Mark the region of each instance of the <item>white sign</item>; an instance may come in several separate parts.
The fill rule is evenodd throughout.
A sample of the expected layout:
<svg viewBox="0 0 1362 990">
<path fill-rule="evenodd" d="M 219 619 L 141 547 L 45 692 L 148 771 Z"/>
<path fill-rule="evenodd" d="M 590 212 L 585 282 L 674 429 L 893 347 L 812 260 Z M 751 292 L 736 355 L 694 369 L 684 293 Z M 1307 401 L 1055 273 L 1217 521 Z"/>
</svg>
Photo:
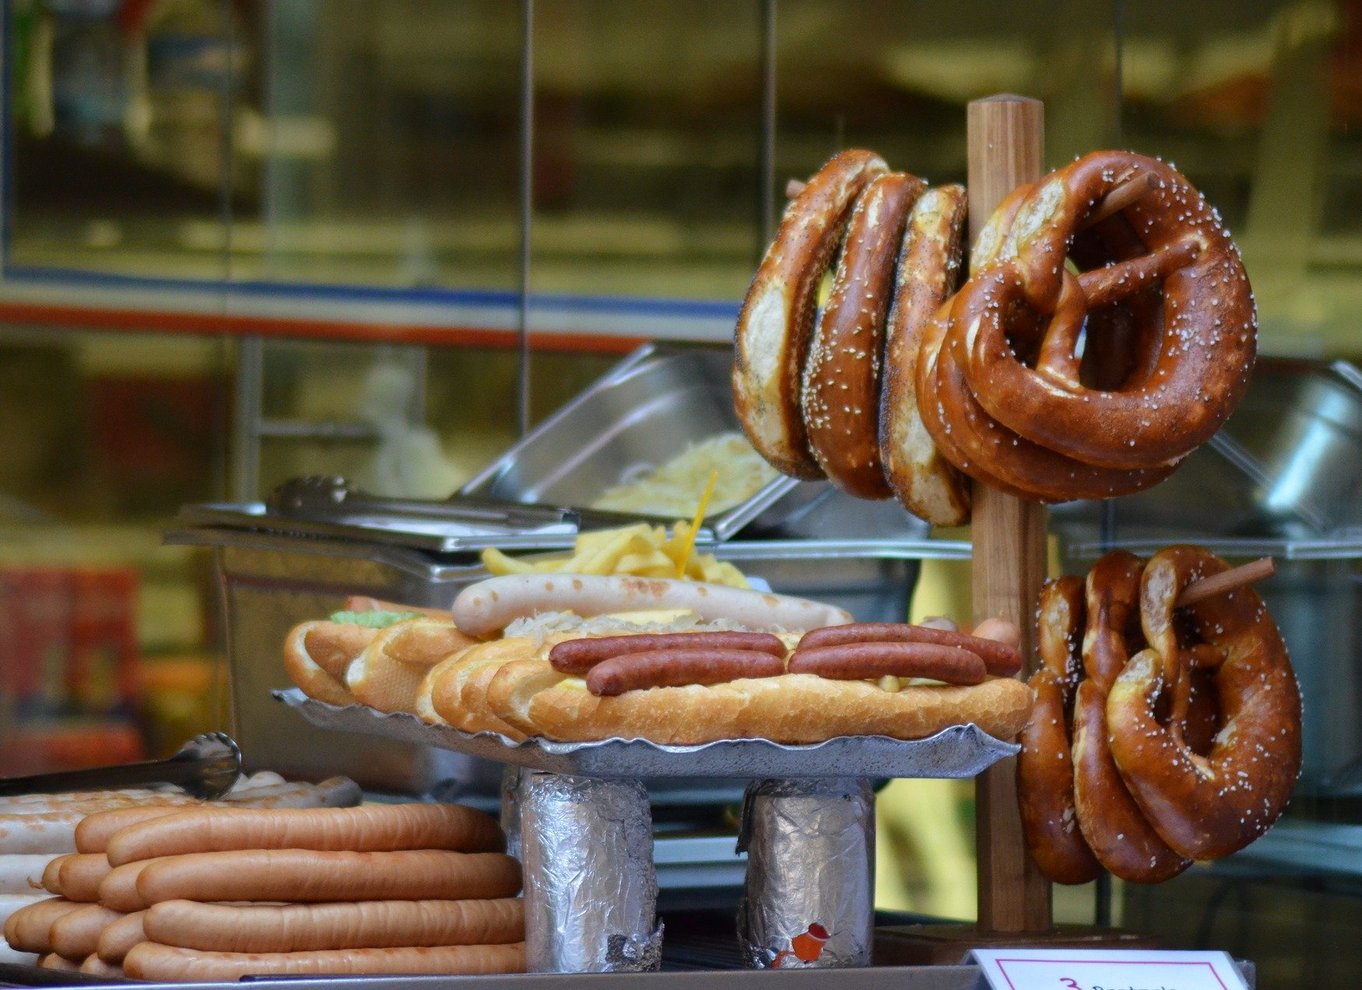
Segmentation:
<svg viewBox="0 0 1362 990">
<path fill-rule="evenodd" d="M 988 986 L 994 990 L 1249 990 L 1240 971 L 1225 951 L 1201 951 L 1037 949 L 973 949 L 969 958 L 980 966 Z"/>
</svg>

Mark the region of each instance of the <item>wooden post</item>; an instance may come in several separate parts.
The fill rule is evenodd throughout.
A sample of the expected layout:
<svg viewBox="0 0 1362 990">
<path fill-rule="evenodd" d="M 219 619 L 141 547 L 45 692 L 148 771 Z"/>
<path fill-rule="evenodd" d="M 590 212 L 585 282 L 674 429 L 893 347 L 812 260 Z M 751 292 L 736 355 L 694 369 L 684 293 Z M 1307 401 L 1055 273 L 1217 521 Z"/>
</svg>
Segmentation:
<svg viewBox="0 0 1362 990">
<path fill-rule="evenodd" d="M 971 529 L 973 546 L 972 589 L 974 619 L 1001 616 L 1019 624 L 1028 674 L 1035 664 L 1033 615 L 1046 572 L 1046 512 L 1044 506 L 974 484 Z M 1051 927 L 1051 889 L 1025 850 L 1018 810 L 1015 760 L 1008 759 L 988 769 L 976 779 L 978 887 L 978 929 L 983 932 L 1044 932 Z M 971 242 L 1000 201 L 1015 187 L 1044 175 L 1044 105 L 1036 100 L 1007 94 L 970 102 L 967 113 L 969 224 Z"/>
</svg>

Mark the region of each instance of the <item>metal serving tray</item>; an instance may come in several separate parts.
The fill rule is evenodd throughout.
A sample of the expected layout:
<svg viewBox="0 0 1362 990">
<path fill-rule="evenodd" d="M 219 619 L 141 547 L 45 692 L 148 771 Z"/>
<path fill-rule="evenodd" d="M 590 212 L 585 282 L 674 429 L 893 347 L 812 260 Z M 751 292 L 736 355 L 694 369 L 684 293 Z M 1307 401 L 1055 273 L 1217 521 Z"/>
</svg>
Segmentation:
<svg viewBox="0 0 1362 990">
<path fill-rule="evenodd" d="M 730 382 L 731 348 L 666 348 L 648 344 L 640 347 L 593 385 L 558 410 L 460 489 L 460 494 L 523 503 L 561 505 L 587 510 L 606 489 L 635 477 L 677 455 L 696 442 L 741 428 L 733 406 Z M 705 519 L 718 541 L 728 540 L 749 525 L 761 526 L 769 509 L 773 523 L 787 515 L 797 505 L 820 494 L 829 486 L 778 476 L 742 503 Z"/>
<path fill-rule="evenodd" d="M 970 778 L 999 760 L 1018 753 L 1020 746 L 991 737 L 972 724 L 950 727 L 924 740 L 901 740 L 880 736 L 837 737 L 818 744 L 785 745 L 759 739 L 727 740 L 692 746 L 659 745 L 642 739 L 619 739 L 582 743 L 562 743 L 534 738 L 518 743 L 493 732 L 470 734 L 450 727 L 430 725 L 407 713 L 385 714 L 363 705 L 335 706 L 307 697 L 298 688 L 274 692 L 274 696 L 315 726 L 440 747 L 488 760 L 553 773 L 602 778 L 714 778 L 779 779 L 834 777 L 894 778 Z"/>
<path fill-rule="evenodd" d="M 414 511 L 382 513 L 372 512 L 327 518 L 313 518 L 275 512 L 263 502 L 237 504 L 211 503 L 183 506 L 174 520 L 177 529 L 218 528 L 331 540 L 358 540 L 442 555 L 473 554 L 490 547 L 507 550 L 571 548 L 579 532 L 579 518 L 568 512 L 556 521 L 538 521 L 528 526 L 511 519 L 505 522 L 475 521 L 439 510 L 453 508 L 447 503 L 429 502 L 424 515 Z"/>
<path fill-rule="evenodd" d="M 473 794 L 495 795 L 498 773 L 484 762 L 444 749 L 349 732 L 324 732 L 300 720 L 282 720 L 270 692 L 289 685 L 281 661 L 281 643 L 293 624 L 334 612 L 348 595 L 367 595 L 412 605 L 446 608 L 461 588 L 488 575 L 475 554 L 440 555 L 389 542 L 281 533 L 222 525 L 199 525 L 173 531 L 165 537 L 171 542 L 204 546 L 213 549 L 231 677 L 234 731 L 251 765 L 305 778 L 344 773 L 371 790 L 417 795 L 458 780 Z M 717 545 L 712 551 L 779 592 L 806 596 L 841 606 L 863 621 L 900 621 L 906 617 L 921 557 L 968 555 L 968 544 L 943 541 L 846 540 L 836 541 L 799 540 L 741 541 Z"/>
</svg>

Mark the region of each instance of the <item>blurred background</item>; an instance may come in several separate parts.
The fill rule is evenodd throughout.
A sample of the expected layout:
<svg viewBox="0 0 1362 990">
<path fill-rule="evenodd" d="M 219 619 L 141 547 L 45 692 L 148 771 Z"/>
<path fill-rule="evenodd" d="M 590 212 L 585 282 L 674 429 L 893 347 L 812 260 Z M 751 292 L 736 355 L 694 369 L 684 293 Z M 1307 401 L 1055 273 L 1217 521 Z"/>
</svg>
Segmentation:
<svg viewBox="0 0 1362 990">
<path fill-rule="evenodd" d="M 258 499 L 287 477 L 340 473 L 386 495 L 444 496 L 643 340 L 723 342 L 793 177 L 806 177 L 837 149 L 863 145 L 935 183 L 965 179 L 965 103 L 1001 91 L 1044 100 L 1049 167 L 1096 147 L 1126 147 L 1172 160 L 1216 205 L 1242 250 L 1258 301 L 1264 354 L 1330 360 L 1362 353 L 1362 4 L 1355 0 L 932 2 L 902 0 L 8 0 L 3 22 L 3 239 L 0 243 L 0 661 L 0 770 L 97 762 L 164 752 L 195 729 L 227 722 L 217 598 L 211 566 L 201 550 L 161 544 L 167 523 L 184 503 Z M 1352 869 L 1235 868 L 1233 862 L 1148 891 L 1056 891 L 1057 917 L 1091 921 L 1098 899 L 1124 924 L 1256 958 L 1261 986 L 1322 986 L 1348 969 L 1362 904 Z M 899 782 L 881 799 L 881 900 L 952 918 L 974 910 L 971 789 L 951 783 Z M 914 617 L 958 607 L 964 565 L 929 561 L 920 579 Z M 1351 823 L 1355 810 L 1333 801 L 1327 815 Z"/>
</svg>

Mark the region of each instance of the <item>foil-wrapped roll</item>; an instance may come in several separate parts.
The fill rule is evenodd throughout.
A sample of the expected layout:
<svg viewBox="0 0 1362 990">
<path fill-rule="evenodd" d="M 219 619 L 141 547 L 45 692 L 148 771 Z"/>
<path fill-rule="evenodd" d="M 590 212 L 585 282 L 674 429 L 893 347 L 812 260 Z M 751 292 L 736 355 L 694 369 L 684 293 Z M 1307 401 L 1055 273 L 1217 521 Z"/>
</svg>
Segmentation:
<svg viewBox="0 0 1362 990">
<path fill-rule="evenodd" d="M 500 811 L 499 820 L 505 839 L 507 854 L 517 859 L 521 859 L 519 790 L 521 785 L 521 777 L 526 772 L 519 767 L 507 764 L 504 768 L 499 786 L 500 802 Z"/>
<path fill-rule="evenodd" d="M 656 919 L 657 884 L 652 855 L 652 824 L 648 792 L 638 780 L 606 780 L 527 771 L 521 773 L 517 797 L 526 922 L 526 963 L 529 972 L 645 972 L 660 969 L 662 930 Z"/>
<path fill-rule="evenodd" d="M 875 819 L 871 784 L 863 779 L 754 780 L 746 790 L 738 849 L 747 853 L 745 892 L 738 913 L 738 935 L 744 958 L 754 968 L 820 968 L 869 966 L 872 962 Z"/>
</svg>

